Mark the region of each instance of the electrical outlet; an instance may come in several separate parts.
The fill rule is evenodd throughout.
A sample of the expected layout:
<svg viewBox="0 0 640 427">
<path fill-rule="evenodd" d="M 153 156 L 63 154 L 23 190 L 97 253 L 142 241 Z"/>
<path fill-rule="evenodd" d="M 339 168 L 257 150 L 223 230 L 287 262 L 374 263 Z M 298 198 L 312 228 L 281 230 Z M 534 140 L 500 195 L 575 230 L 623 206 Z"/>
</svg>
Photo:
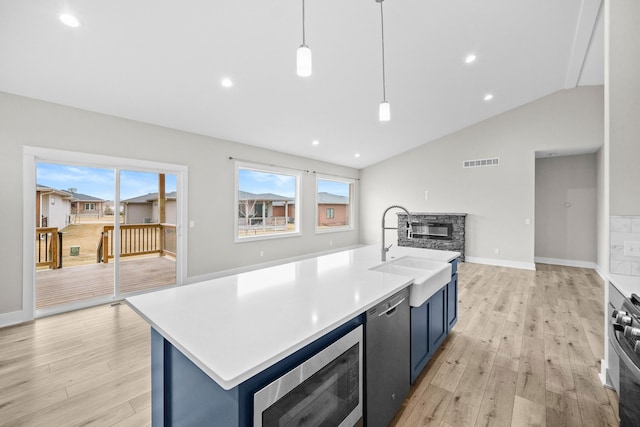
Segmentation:
<svg viewBox="0 0 640 427">
<path fill-rule="evenodd" d="M 499 248 L 495 248 L 494 250 L 495 254 L 500 254 L 500 250 Z"/>
<path fill-rule="evenodd" d="M 425 200 L 428 200 L 429 198 L 429 194 L 427 193 L 430 193 L 426 190 L 425 189 L 424 194 Z"/>
<path fill-rule="evenodd" d="M 640 241 L 624 241 L 624 256 L 640 257 Z"/>
<path fill-rule="evenodd" d="M 526 225 L 530 225 L 531 223 L 531 221 L 528 217 L 526 220 L 525 218 L 525 223 Z"/>
<path fill-rule="evenodd" d="M 264 256 L 264 252 L 262 249 L 260 252 L 260 257 L 263 257 Z"/>
</svg>

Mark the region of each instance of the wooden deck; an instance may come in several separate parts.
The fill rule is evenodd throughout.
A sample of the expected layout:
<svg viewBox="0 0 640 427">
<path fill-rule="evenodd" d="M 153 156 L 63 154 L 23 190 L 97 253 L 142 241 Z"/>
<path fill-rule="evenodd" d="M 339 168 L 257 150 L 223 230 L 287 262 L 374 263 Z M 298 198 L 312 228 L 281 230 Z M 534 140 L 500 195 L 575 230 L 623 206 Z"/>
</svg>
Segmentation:
<svg viewBox="0 0 640 427">
<path fill-rule="evenodd" d="M 36 308 L 40 309 L 46 307 L 103 296 L 113 295 L 114 279 L 114 264 L 97 263 L 88 265 L 69 267 L 53 270 L 41 270 L 36 272 Z M 120 293 L 122 294 L 155 288 L 176 283 L 176 264 L 173 258 L 165 256 L 149 256 L 124 259 L 120 261 Z"/>
</svg>

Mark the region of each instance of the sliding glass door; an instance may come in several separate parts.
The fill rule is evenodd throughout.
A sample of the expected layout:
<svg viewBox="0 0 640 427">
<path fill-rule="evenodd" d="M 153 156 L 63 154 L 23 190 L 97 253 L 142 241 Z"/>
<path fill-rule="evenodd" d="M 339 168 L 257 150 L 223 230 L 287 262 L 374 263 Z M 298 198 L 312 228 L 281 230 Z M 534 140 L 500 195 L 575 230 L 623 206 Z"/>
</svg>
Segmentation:
<svg viewBox="0 0 640 427">
<path fill-rule="evenodd" d="M 119 294 L 126 294 L 176 284 L 177 231 L 177 206 L 176 175 L 171 174 L 143 172 L 128 170 L 121 170 L 119 184 L 121 200 L 122 218 L 117 236 L 111 235 L 110 256 L 119 257 Z"/>
<path fill-rule="evenodd" d="M 36 315 L 47 314 L 118 300 L 129 295 L 182 283 L 181 271 L 183 239 L 179 232 L 184 204 L 179 189 L 179 183 L 186 178 L 184 172 L 168 169 L 143 170 L 132 167 L 99 167 L 41 159 L 35 159 L 35 185 L 31 188 L 35 196 L 35 256 L 31 262 L 34 269 L 34 306 Z"/>
</svg>

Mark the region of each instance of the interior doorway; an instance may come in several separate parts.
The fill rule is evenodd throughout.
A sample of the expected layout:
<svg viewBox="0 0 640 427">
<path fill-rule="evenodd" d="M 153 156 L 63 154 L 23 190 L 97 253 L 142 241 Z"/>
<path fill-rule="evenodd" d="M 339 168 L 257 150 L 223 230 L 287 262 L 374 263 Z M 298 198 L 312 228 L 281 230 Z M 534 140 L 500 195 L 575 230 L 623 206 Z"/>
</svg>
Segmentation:
<svg viewBox="0 0 640 427">
<path fill-rule="evenodd" d="M 593 268 L 597 261 L 597 220 L 598 216 L 597 201 L 597 153 L 573 155 L 550 155 L 536 157 L 535 196 L 535 262 L 580 267 Z"/>
</svg>

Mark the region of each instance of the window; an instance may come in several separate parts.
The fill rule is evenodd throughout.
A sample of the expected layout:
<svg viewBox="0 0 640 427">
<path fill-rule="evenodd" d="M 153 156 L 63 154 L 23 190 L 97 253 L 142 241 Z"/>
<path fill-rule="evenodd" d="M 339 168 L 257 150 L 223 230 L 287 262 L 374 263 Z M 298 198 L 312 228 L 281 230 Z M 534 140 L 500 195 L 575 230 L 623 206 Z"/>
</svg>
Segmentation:
<svg viewBox="0 0 640 427">
<path fill-rule="evenodd" d="M 91 211 L 95 210 L 95 204 L 93 203 L 85 203 L 84 206 L 85 206 L 84 209 L 86 211 Z"/>
<path fill-rule="evenodd" d="M 300 210 L 299 192 L 301 173 L 297 171 L 269 166 L 261 166 L 238 162 L 236 162 L 236 202 L 237 210 L 234 215 L 235 219 L 235 242 L 295 235 L 300 234 L 299 208 Z"/>
<path fill-rule="evenodd" d="M 348 179 L 338 179 L 318 176 L 317 181 L 317 192 L 316 199 L 317 207 L 316 211 L 317 215 L 316 232 L 341 231 L 348 229 L 352 229 L 352 204 L 354 184 L 354 180 Z"/>
</svg>

